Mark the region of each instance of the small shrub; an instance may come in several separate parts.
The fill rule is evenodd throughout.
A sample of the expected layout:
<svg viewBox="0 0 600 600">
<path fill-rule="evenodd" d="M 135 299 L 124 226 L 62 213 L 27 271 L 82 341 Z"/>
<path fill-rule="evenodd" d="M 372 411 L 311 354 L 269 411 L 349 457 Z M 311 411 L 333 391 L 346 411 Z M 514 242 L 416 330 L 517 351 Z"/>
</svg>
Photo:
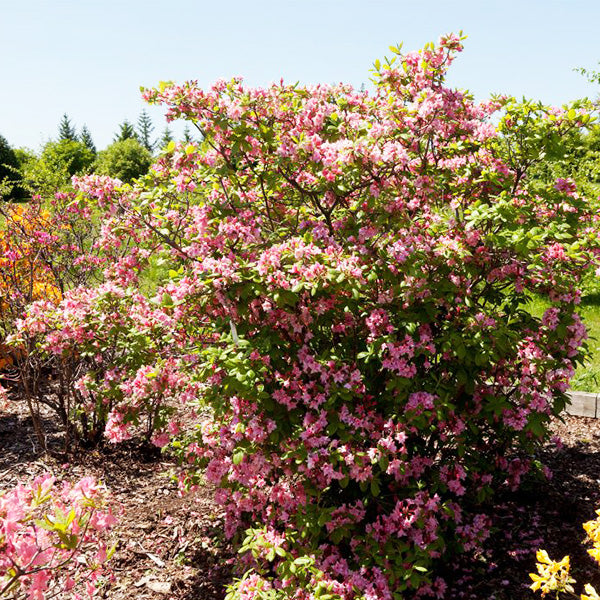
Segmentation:
<svg viewBox="0 0 600 600">
<path fill-rule="evenodd" d="M 48 302 L 38 302 L 29 307 L 27 316 L 20 324 L 20 333 L 38 341 L 36 355 L 46 360 L 69 365 L 61 374 L 61 385 L 68 400 L 67 422 L 80 438 L 88 442 L 98 442 L 104 433 L 114 443 L 131 437 L 131 428 L 138 425 L 148 441 L 167 424 L 167 418 L 184 391 L 191 396 L 195 389 L 185 374 L 185 365 L 171 352 L 177 335 L 171 317 L 158 305 L 151 303 L 138 292 L 108 282 L 96 288 L 78 288 L 67 293 L 62 301 L 54 305 Z M 160 437 L 153 438 L 160 445 Z"/>
<path fill-rule="evenodd" d="M 108 505 L 107 491 L 88 476 L 73 485 L 65 484 L 59 485 L 53 476 L 46 474 L 37 478 L 30 484 L 20 484 L 10 490 L 0 493 L 0 596 L 18 600 L 26 598 L 41 600 L 54 597 L 57 593 L 66 592 L 73 598 L 80 598 L 81 590 L 93 597 L 98 582 L 105 571 L 105 564 L 113 552 L 106 545 L 107 533 L 116 521 Z"/>
</svg>

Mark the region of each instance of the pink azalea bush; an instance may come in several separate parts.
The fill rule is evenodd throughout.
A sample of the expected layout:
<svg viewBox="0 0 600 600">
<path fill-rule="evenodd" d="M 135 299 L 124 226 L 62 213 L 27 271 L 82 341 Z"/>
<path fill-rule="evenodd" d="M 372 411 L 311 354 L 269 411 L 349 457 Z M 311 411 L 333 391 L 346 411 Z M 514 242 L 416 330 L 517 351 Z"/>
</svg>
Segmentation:
<svg viewBox="0 0 600 600">
<path fill-rule="evenodd" d="M 94 288 L 78 288 L 68 294 L 58 303 L 38 302 L 31 306 L 25 318 L 19 322 L 21 331 L 40 340 L 38 352 L 48 357 L 77 357 L 77 368 L 62 374 L 63 378 L 72 377 L 67 388 L 70 394 L 71 421 L 78 426 L 79 438 L 90 441 L 98 441 L 103 434 L 115 443 L 132 437 L 132 426 L 138 426 L 149 441 L 155 432 L 165 429 L 169 415 L 185 396 L 197 396 L 180 358 L 173 353 L 173 346 L 177 347 L 177 325 L 166 311 L 132 288 L 108 281 Z"/>
<path fill-rule="evenodd" d="M 576 313 L 580 276 L 597 262 L 598 230 L 592 207 L 569 180 L 546 186 L 528 180 L 527 172 L 567 131 L 585 125 L 590 117 L 578 107 L 562 111 L 501 98 L 477 105 L 469 94 L 444 86 L 446 70 L 463 45 L 451 34 L 435 45 L 376 65 L 374 93 L 357 91 L 346 85 L 302 87 L 280 83 L 264 89 L 246 88 L 238 78 L 201 90 L 196 83 L 166 84 L 143 93 L 149 102 L 166 104 L 168 118 L 188 118 L 203 134 L 202 144 L 171 144 L 146 178 L 129 188 L 94 178 L 77 181 L 80 195 L 106 212 L 98 247 L 130 249 L 107 265 L 104 288 L 68 291 L 59 305 L 33 304 L 19 328 L 50 356 L 83 351 L 94 359 L 77 384 L 81 394 L 106 407 L 106 434 L 116 441 L 127 436 L 137 411 L 160 405 L 211 407 L 182 428 L 175 416 L 161 418 L 155 439 L 162 446 L 170 439 L 190 469 L 181 486 L 195 485 L 197 468 L 218 487 L 217 498 L 227 512 L 226 533 L 232 537 L 246 531 L 244 576 L 229 590 L 230 599 L 386 599 L 445 594 L 436 568 L 458 552 L 475 550 L 489 533 L 489 520 L 477 506 L 501 485 L 516 487 L 531 467 L 531 450 L 546 437 L 548 420 L 564 408 L 569 380 L 582 356 L 587 331 Z M 169 269 L 148 300 L 135 290 L 150 258 Z M 552 307 L 538 320 L 524 309 L 533 294 L 548 298 Z M 498 128 L 491 116 L 502 109 Z"/>
<path fill-rule="evenodd" d="M 20 484 L 12 489 L 0 493 L 0 596 L 20 599 L 41 600 L 52 597 L 61 592 L 67 592 L 70 597 L 94 596 L 98 585 L 106 573 L 105 563 L 113 552 L 106 544 L 108 532 L 116 521 L 108 504 L 109 500 L 107 491 L 90 477 L 84 478 L 72 485 L 65 483 L 59 484 L 51 474 L 44 474 L 29 484 Z"/>
<path fill-rule="evenodd" d="M 5 370 L 10 372 L 6 379 L 19 397 L 27 401 L 41 445 L 46 444 L 39 414 L 40 404 L 45 404 L 58 415 L 66 433 L 66 442 L 77 433 L 74 400 L 72 393 L 71 379 L 81 369 L 77 355 L 45 356 L 35 350 L 35 341 L 25 331 L 15 339 L 16 322 L 23 317 L 27 305 L 33 301 L 39 301 L 50 308 L 60 302 L 67 291 L 79 287 L 96 285 L 102 278 L 103 267 L 112 264 L 119 253 L 119 248 L 101 249 L 97 244 L 100 228 L 98 213 L 90 202 L 79 202 L 74 192 L 60 192 L 47 199 L 35 195 L 28 203 L 20 204 L 0 201 L 0 248 L 2 256 L 0 262 L 0 378 Z M 103 182 L 107 188 L 112 181 L 104 177 Z M 49 385 L 49 379 L 55 382 Z"/>
</svg>

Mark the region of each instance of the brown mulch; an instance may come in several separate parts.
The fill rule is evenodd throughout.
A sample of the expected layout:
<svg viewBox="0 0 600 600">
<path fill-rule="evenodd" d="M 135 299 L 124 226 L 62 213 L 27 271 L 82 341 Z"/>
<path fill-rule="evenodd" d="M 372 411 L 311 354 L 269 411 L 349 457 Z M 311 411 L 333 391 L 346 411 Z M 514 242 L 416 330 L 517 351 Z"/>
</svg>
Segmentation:
<svg viewBox="0 0 600 600">
<path fill-rule="evenodd" d="M 552 471 L 550 480 L 527 480 L 517 492 L 504 491 L 495 496 L 493 508 L 489 512 L 494 524 L 494 532 L 486 542 L 484 551 L 474 558 L 470 557 L 457 566 L 451 577 L 447 599 L 462 598 L 473 600 L 538 600 L 542 597 L 528 588 L 532 582 L 528 574 L 535 571 L 535 551 L 544 548 L 553 560 L 559 560 L 569 554 L 571 561 L 571 574 L 576 581 L 575 592 L 582 593 L 584 583 L 590 583 L 600 591 L 600 568 L 588 555 L 582 523 L 596 517 L 595 510 L 600 508 L 600 419 L 563 415 L 563 421 L 554 420 L 551 428 L 558 441 L 546 445 L 537 458 Z"/>
<path fill-rule="evenodd" d="M 7 489 L 23 479 L 28 479 L 48 470 L 69 480 L 92 474 L 104 482 L 122 508 L 114 538 L 118 541 L 112 564 L 116 579 L 101 592 L 109 600 L 155 599 L 174 600 L 223 600 L 225 584 L 232 582 L 233 552 L 222 534 L 222 513 L 212 500 L 213 490 L 208 484 L 182 498 L 170 476 L 177 468 L 175 463 L 155 449 L 133 442 L 79 452 L 62 453 L 61 436 L 49 414 L 44 422 L 48 446 L 55 451 L 43 454 L 33 432 L 31 420 L 21 403 L 11 402 L 7 411 L 0 413 L 0 489 Z M 536 549 L 544 547 L 555 560 L 569 553 L 578 593 L 585 582 L 590 582 L 600 589 L 600 572 L 586 552 L 582 522 L 595 517 L 594 510 L 600 507 L 600 419 L 566 416 L 563 422 L 555 421 L 551 427 L 564 445 L 548 444 L 538 458 L 553 471 L 553 478 L 546 481 L 528 481 L 519 492 L 502 492 L 495 498 L 493 514 L 495 529 L 483 552 L 451 566 L 445 574 L 449 587 L 446 597 L 476 600 L 528 600 L 538 597 L 530 591 L 528 573 L 534 570 Z"/>
<path fill-rule="evenodd" d="M 171 476 L 176 468 L 175 462 L 162 455 L 156 448 L 133 441 L 115 445 L 106 444 L 96 449 L 64 454 L 60 434 L 49 414 L 44 421 L 47 445 L 51 452 L 43 454 L 35 436 L 31 420 L 21 403 L 11 403 L 8 411 L 0 413 L 0 490 L 10 488 L 20 480 L 28 480 L 48 470 L 58 477 L 73 480 L 92 474 L 107 486 L 120 509 L 114 535 L 117 546 L 110 565 L 116 577 L 100 594 L 112 600 L 154 599 L 175 600 L 219 600 L 223 598 L 225 585 L 232 581 L 231 564 L 234 554 L 222 534 L 222 513 L 212 500 L 214 490 L 207 484 L 196 491 L 181 497 Z"/>
</svg>

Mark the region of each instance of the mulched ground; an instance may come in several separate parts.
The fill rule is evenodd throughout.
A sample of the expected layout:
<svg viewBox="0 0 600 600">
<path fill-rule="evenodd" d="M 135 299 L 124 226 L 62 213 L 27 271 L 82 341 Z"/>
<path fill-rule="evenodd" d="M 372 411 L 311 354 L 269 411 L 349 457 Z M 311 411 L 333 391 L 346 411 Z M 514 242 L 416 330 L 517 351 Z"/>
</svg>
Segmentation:
<svg viewBox="0 0 600 600">
<path fill-rule="evenodd" d="M 0 489 L 10 488 L 21 479 L 28 479 L 47 470 L 70 479 L 92 474 L 106 484 L 122 507 L 116 537 L 119 542 L 112 563 L 116 579 L 101 593 L 107 599 L 222 600 L 225 584 L 231 581 L 233 553 L 222 534 L 222 514 L 212 500 L 213 491 L 208 485 L 182 499 L 169 476 L 177 467 L 173 462 L 153 449 L 133 442 L 79 453 L 61 454 L 61 435 L 50 417 L 44 422 L 49 447 L 57 451 L 51 455 L 41 453 L 29 417 L 21 403 L 11 402 L 7 411 L 0 413 Z M 536 597 L 529 589 L 528 573 L 534 570 L 535 550 L 543 546 L 555 560 L 570 554 L 573 575 L 581 585 L 588 581 L 600 588 L 600 571 L 586 553 L 582 523 L 594 517 L 594 509 L 600 507 L 600 420 L 566 416 L 564 422 L 553 422 L 553 431 L 563 440 L 562 448 L 550 443 L 538 457 L 555 473 L 551 480 L 528 484 L 517 493 L 506 492 L 497 498 L 493 515 L 496 528 L 483 553 L 452 566 L 446 577 L 450 585 L 446 597 L 476 600 L 528 600 Z"/>
<path fill-rule="evenodd" d="M 531 600 L 542 597 L 528 588 L 531 583 L 528 573 L 535 572 L 535 550 L 544 548 L 553 560 L 559 560 L 566 555 L 571 556 L 571 573 L 578 583 L 574 586 L 577 593 L 582 592 L 584 583 L 590 583 L 600 591 L 600 568 L 588 555 L 582 523 L 596 517 L 595 510 L 600 508 L 600 419 L 564 415 L 564 421 L 555 420 L 552 424 L 552 431 L 563 444 L 549 443 L 537 458 L 552 470 L 552 479 L 543 481 L 529 481 L 516 493 L 507 492 L 496 496 L 492 517 L 496 528 L 482 555 L 464 562 L 457 570 L 447 597 L 475 600 Z"/>
<path fill-rule="evenodd" d="M 10 403 L 8 410 L 0 413 L 0 489 L 10 488 L 20 480 L 29 480 L 46 471 L 71 481 L 91 474 L 107 486 L 121 509 L 113 536 L 119 543 L 110 564 L 116 578 L 100 595 L 113 600 L 153 599 L 176 600 L 219 600 L 224 598 L 224 586 L 232 581 L 231 564 L 234 554 L 222 535 L 222 513 L 212 500 L 214 490 L 207 485 L 181 498 L 171 476 L 177 466 L 157 450 L 134 441 L 68 454 L 62 452 L 62 438 L 50 416 L 43 421 L 51 454 L 41 453 L 27 409 L 20 403 Z"/>
</svg>

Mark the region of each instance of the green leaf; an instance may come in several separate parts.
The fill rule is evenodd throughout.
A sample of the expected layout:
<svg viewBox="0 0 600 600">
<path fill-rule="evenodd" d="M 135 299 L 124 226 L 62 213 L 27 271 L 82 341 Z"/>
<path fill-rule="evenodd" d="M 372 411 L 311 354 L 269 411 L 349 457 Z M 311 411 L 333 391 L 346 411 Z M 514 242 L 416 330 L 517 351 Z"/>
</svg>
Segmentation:
<svg viewBox="0 0 600 600">
<path fill-rule="evenodd" d="M 389 465 L 389 459 L 387 455 L 382 455 L 379 459 L 378 463 L 380 468 L 382 472 L 386 472 Z"/>
<path fill-rule="evenodd" d="M 322 511 L 318 518 L 318 526 L 322 526 L 329 522 L 331 517 L 330 518 L 330 514 L 326 511 Z"/>
<path fill-rule="evenodd" d="M 377 479 L 373 479 L 371 480 L 370 489 L 371 493 L 374 497 L 378 497 L 380 493 L 380 489 L 378 480 Z"/>
</svg>

